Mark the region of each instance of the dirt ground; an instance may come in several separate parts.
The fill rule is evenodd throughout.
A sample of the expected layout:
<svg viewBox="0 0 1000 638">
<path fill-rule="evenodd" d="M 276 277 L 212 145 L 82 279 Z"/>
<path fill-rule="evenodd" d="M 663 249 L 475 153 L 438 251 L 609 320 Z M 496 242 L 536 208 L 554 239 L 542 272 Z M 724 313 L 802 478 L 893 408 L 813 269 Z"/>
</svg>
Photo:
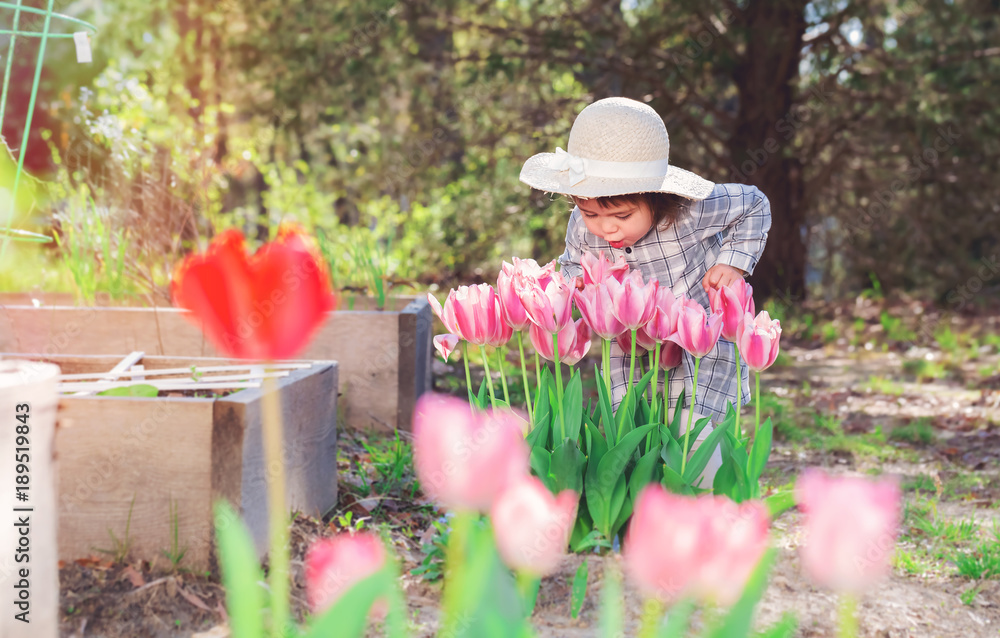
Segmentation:
<svg viewBox="0 0 1000 638">
<path fill-rule="evenodd" d="M 880 338 L 878 321 L 867 318 L 867 329 L 846 337 L 791 336 L 783 346 L 783 364 L 764 374 L 763 383 L 782 404 L 768 407 L 780 427 L 766 477 L 771 488 L 789 485 L 801 468 L 819 465 L 834 473 L 897 475 L 903 484 L 908 509 L 931 508 L 940 521 L 976 521 L 981 541 L 1000 532 L 1000 406 L 1000 359 L 995 348 L 966 348 L 964 356 L 948 355 L 933 346 L 894 343 Z M 226 634 L 222 590 L 215 575 L 168 571 L 165 564 L 116 564 L 96 558 L 63 566 L 60 571 L 62 636 L 221 638 Z M 928 561 L 919 569 L 894 568 L 891 577 L 863 598 L 859 607 L 859 634 L 865 637 L 892 638 L 931 636 L 962 638 L 1000 636 L 1000 581 L 997 576 L 976 581 L 959 575 L 947 554 L 934 560 L 921 553 L 938 543 L 906 517 L 898 547 Z M 340 438 L 341 501 L 337 512 L 326 521 L 299 518 L 293 527 L 294 608 L 301 619 L 304 607 L 302 559 L 309 543 L 318 536 L 333 534 L 343 522 L 337 518 L 350 510 L 356 518 L 370 516 L 373 502 L 384 505 L 368 523 L 384 522 L 406 570 L 403 583 L 411 609 L 412 636 L 433 636 L 436 629 L 441 587 L 408 573 L 425 558 L 420 546 L 438 513 L 420 499 L 410 500 L 403 489 L 394 495 L 360 494 L 359 484 L 375 484 L 370 438 L 349 433 Z M 832 593 L 812 586 L 801 573 L 796 549 L 802 540 L 799 514 L 792 509 L 773 522 L 773 537 L 780 554 L 756 618 L 757 627 L 768 626 L 790 610 L 799 618 L 798 637 L 835 636 L 837 599 Z M 600 596 L 605 566 L 614 556 L 569 556 L 558 573 L 543 580 L 533 621 L 541 637 L 598 636 Z M 572 576 L 583 559 L 589 562 L 588 595 L 578 619 L 569 617 Z M 627 635 L 635 635 L 640 609 L 640 598 L 626 585 Z M 918 360 L 946 362 L 947 373 L 928 379 L 912 373 Z M 955 326 L 957 330 L 976 328 L 978 334 L 999 333 L 997 316 Z M 924 435 L 902 436 L 914 423 L 927 431 Z M 858 320 L 855 308 L 843 321 Z"/>
</svg>

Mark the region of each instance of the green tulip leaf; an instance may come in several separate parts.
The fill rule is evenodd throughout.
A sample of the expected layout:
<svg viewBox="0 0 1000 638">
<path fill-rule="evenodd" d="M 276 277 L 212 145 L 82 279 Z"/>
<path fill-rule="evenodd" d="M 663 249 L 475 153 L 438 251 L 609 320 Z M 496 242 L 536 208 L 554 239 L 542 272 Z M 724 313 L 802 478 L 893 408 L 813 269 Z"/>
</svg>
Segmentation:
<svg viewBox="0 0 1000 638">
<path fill-rule="evenodd" d="M 263 636 L 262 614 L 265 598 L 261 583 L 264 579 L 259 565 L 256 552 L 248 530 L 240 517 L 226 501 L 221 500 L 216 503 L 214 510 L 216 534 L 218 541 L 222 579 L 226 594 L 226 605 L 232 634 L 241 638 L 259 638 Z"/>
<path fill-rule="evenodd" d="M 656 638 L 681 638 L 686 634 L 691 615 L 695 609 L 695 604 L 693 600 L 689 598 L 685 598 L 672 606 L 665 622 L 660 625 L 656 634 Z"/>
<path fill-rule="evenodd" d="M 564 415 L 566 427 L 566 436 L 573 441 L 578 441 L 583 417 L 583 402 L 582 381 L 578 370 L 574 372 L 565 390 L 564 398 Z"/>
<path fill-rule="evenodd" d="M 798 625 L 797 617 L 792 612 L 784 612 L 782 619 L 764 631 L 754 634 L 754 638 L 790 638 L 795 635 Z"/>
<path fill-rule="evenodd" d="M 546 486 L 550 491 L 554 491 L 554 485 L 551 474 L 551 453 L 540 447 L 535 447 L 530 449 L 529 464 L 532 471 Z"/>
<path fill-rule="evenodd" d="M 577 570 L 573 579 L 571 595 L 571 618 L 576 619 L 581 611 L 586 595 L 589 571 L 587 561 L 583 560 Z"/>
<path fill-rule="evenodd" d="M 710 458 L 714 451 L 719 445 L 719 440 L 726 434 L 725 421 L 703 440 L 688 462 L 683 477 L 688 484 L 692 484 L 696 480 L 707 465 Z"/>
<path fill-rule="evenodd" d="M 796 504 L 795 495 L 794 491 L 786 491 L 782 492 L 778 492 L 762 500 L 768 509 L 772 520 L 776 518 L 786 511 L 792 509 Z"/>
<path fill-rule="evenodd" d="M 642 489 L 652 481 L 659 459 L 659 449 L 652 449 L 642 456 L 639 461 L 633 469 L 629 479 L 629 492 L 634 506 L 635 501 Z"/>
<path fill-rule="evenodd" d="M 722 620 L 720 625 L 707 633 L 707 638 L 728 638 L 734 636 L 746 636 L 749 632 L 754 609 L 762 596 L 766 587 L 769 574 L 776 555 L 776 550 L 772 548 L 766 551 L 751 575 L 740 598 L 733 606 L 730 611 Z"/>
<path fill-rule="evenodd" d="M 671 438 L 667 440 L 661 449 L 661 458 L 667 466 L 679 474 L 681 468 L 683 455 L 681 444 L 676 440 Z"/>
<path fill-rule="evenodd" d="M 154 386 L 147 384 L 136 384 L 127 386 L 108 389 L 97 393 L 96 396 L 136 397 L 154 398 L 158 396 L 159 390 Z"/>
<path fill-rule="evenodd" d="M 574 442 L 567 439 L 552 452 L 549 468 L 549 474 L 550 480 L 547 484 L 552 492 L 556 494 L 567 489 L 573 490 L 579 495 L 583 493 L 584 481 L 584 474 L 588 463 L 587 459 Z"/>
<path fill-rule="evenodd" d="M 674 413 L 670 423 L 669 429 L 671 437 L 675 439 L 675 440 L 680 438 L 681 416 L 682 408 L 685 398 L 685 390 L 682 390 L 674 409 Z"/>
<path fill-rule="evenodd" d="M 598 379 L 597 388 L 598 388 L 599 404 L 605 431 L 607 437 L 607 441 L 617 441 L 617 430 L 615 417 L 607 389 L 599 372 L 595 364 L 595 378 Z"/>
<path fill-rule="evenodd" d="M 772 447 L 772 435 L 773 427 L 770 417 L 760 427 L 757 432 L 750 452 L 748 468 L 748 478 L 751 483 L 757 483 L 766 465 L 770 455 Z"/>
</svg>

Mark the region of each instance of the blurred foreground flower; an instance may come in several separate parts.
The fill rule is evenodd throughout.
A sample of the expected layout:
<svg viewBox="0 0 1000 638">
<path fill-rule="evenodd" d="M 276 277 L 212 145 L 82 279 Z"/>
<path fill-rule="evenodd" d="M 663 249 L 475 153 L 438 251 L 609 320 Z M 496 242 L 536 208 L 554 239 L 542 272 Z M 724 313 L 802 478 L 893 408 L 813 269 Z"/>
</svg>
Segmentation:
<svg viewBox="0 0 1000 638">
<path fill-rule="evenodd" d="M 692 497 L 672 494 L 658 484 L 651 484 L 640 493 L 627 535 L 623 554 L 626 571 L 645 595 L 671 600 L 690 595 L 702 601 L 728 606 L 738 599 L 752 572 L 767 548 L 769 540 L 769 524 L 767 508 L 759 502 L 749 501 L 738 505 L 726 497 L 710 496 Z"/>
<path fill-rule="evenodd" d="M 802 548 L 802 563 L 807 574 L 817 583 L 836 591 L 857 595 L 887 576 L 890 570 L 890 558 L 893 551 L 900 521 L 901 492 L 896 482 L 890 479 L 874 481 L 858 477 L 831 477 L 816 468 L 808 468 L 800 476 L 796 484 L 796 500 L 804 514 L 805 544 Z"/>
<path fill-rule="evenodd" d="M 306 587 L 308 603 L 313 614 L 319 615 L 357 582 L 376 573 L 385 566 L 386 556 L 382 540 L 375 534 L 363 532 L 355 534 L 341 534 L 315 542 L 308 550 L 305 560 Z M 386 601 L 377 601 L 371 612 L 372 616 L 378 619 L 386 615 Z"/>
<path fill-rule="evenodd" d="M 528 473 L 529 450 L 522 432 L 522 419 L 507 410 L 495 410 L 485 413 L 475 413 L 467 402 L 449 397 L 428 393 L 421 396 L 415 408 L 413 429 L 414 465 L 422 487 L 426 494 L 442 505 L 453 509 L 487 511 L 501 491 L 512 481 Z"/>
<path fill-rule="evenodd" d="M 555 497 L 538 478 L 526 476 L 521 480 L 513 483 L 504 490 L 493 504 L 490 513 L 499 552 L 509 567 L 543 577 L 555 570 L 564 556 L 576 518 L 579 495 L 571 490 L 565 490 Z"/>
<path fill-rule="evenodd" d="M 189 310 L 201 324 L 206 336 L 219 351 L 233 358 L 275 360 L 291 358 L 305 346 L 336 305 L 324 262 L 312 239 L 292 224 L 282 224 L 274 241 L 263 246 L 252 256 L 247 255 L 243 235 L 235 230 L 225 231 L 216 237 L 206 252 L 189 256 L 175 268 L 170 286 L 174 305 Z"/>
</svg>

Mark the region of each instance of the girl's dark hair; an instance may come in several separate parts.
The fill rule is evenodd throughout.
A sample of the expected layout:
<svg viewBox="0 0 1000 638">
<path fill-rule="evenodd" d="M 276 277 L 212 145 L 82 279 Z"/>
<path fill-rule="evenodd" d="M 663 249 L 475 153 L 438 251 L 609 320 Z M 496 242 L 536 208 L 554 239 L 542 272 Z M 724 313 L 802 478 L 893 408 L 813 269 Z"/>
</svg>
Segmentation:
<svg viewBox="0 0 1000 638">
<path fill-rule="evenodd" d="M 653 215 L 653 224 L 662 230 L 668 228 L 689 211 L 689 205 L 691 200 L 682 196 L 670 193 L 654 192 L 644 192 L 594 198 L 600 207 L 606 209 L 614 206 L 627 205 L 636 205 L 644 201 L 649 207 Z M 576 196 L 570 196 L 575 205 L 580 201 Z"/>
</svg>

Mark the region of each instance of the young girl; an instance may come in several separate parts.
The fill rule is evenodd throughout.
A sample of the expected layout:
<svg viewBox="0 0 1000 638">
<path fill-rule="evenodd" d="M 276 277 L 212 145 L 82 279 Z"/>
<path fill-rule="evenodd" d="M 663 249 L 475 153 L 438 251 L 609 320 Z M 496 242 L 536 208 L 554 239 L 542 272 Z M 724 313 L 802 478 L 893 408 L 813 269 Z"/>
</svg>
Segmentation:
<svg viewBox="0 0 1000 638">
<path fill-rule="evenodd" d="M 589 105 L 577 116 L 570 133 L 567 152 L 558 147 L 555 153 L 541 153 L 526 160 L 520 175 L 521 181 L 540 190 L 568 195 L 575 204 L 568 222 L 565 253 L 558 259 L 566 276 L 581 276 L 580 254 L 603 252 L 614 261 L 622 255 L 630 267 L 641 271 L 645 282 L 654 277 L 676 295 L 684 295 L 702 304 L 710 312 L 707 289 L 721 287 L 752 273 L 763 251 L 771 221 L 768 199 L 755 187 L 738 184 L 716 184 L 668 163 L 669 147 L 668 133 L 660 116 L 648 105 L 626 98 L 606 98 Z M 717 423 L 724 418 L 729 402 L 736 403 L 735 350 L 733 343 L 722 340 L 700 362 L 694 421 L 706 415 Z M 690 408 L 695 360 L 685 352 L 681 366 L 671 371 L 669 390 L 671 412 L 684 389 L 686 408 Z M 616 344 L 611 359 L 612 398 L 616 409 L 626 391 L 629 359 Z M 702 476 L 701 487 L 709 487 L 722 459 L 718 449 Z M 749 377 L 746 365 L 741 366 L 744 404 L 750 400 Z M 699 443 L 712 429 L 706 426 L 699 437 Z M 681 427 L 686 428 L 688 417 L 685 409 Z"/>
</svg>

